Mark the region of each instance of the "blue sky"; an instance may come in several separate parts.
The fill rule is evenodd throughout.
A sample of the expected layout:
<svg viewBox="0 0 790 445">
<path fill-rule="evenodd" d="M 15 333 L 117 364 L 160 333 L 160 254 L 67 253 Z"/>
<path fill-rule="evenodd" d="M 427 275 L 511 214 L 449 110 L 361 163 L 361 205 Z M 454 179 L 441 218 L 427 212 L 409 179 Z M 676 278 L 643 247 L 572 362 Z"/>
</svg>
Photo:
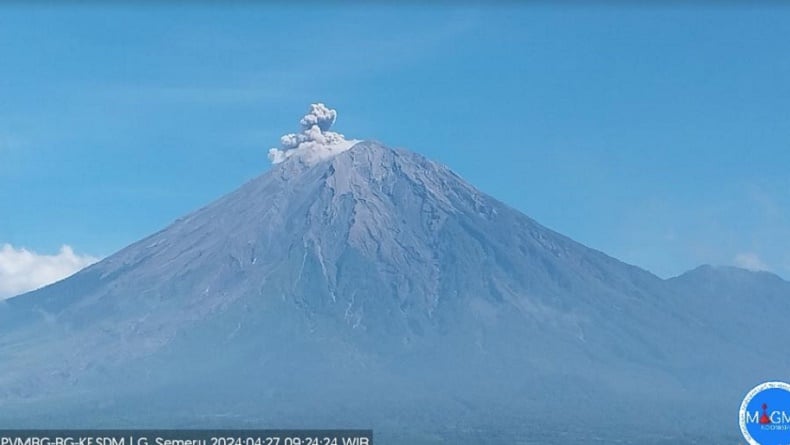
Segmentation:
<svg viewBox="0 0 790 445">
<path fill-rule="evenodd" d="M 340 112 L 335 129 L 356 139 L 374 139 L 420 152 L 448 165 L 475 185 L 550 227 L 588 245 L 667 277 L 706 263 L 744 265 L 790 276 L 790 9 L 772 1 L 758 8 L 713 5 L 628 7 L 618 3 L 553 8 L 547 3 L 501 2 L 498 7 L 448 3 L 366 6 L 361 3 L 237 3 L 230 7 L 184 2 L 101 5 L 92 2 L 57 5 L 42 2 L 30 7 L 15 3 L 0 5 L 0 244 L 40 254 L 55 254 L 66 243 L 79 254 L 102 257 L 171 223 L 174 219 L 226 193 L 269 168 L 266 153 L 284 132 L 292 132 L 311 102 L 323 101 Z"/>
</svg>

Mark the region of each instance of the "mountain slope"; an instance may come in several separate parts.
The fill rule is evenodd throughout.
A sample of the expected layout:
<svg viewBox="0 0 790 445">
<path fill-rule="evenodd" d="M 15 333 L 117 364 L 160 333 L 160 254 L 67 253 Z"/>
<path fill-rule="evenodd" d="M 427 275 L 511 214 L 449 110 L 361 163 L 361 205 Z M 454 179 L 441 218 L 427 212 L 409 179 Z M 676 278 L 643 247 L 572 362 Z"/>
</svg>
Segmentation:
<svg viewBox="0 0 790 445">
<path fill-rule="evenodd" d="M 719 413 L 686 427 L 717 429 L 732 416 L 728 405 L 767 371 L 787 368 L 788 360 L 781 357 L 760 365 L 747 361 L 733 365 L 729 357 L 760 357 L 765 347 L 727 341 L 730 330 L 710 328 L 730 318 L 710 314 L 735 312 L 744 304 L 735 290 L 723 307 L 699 296 L 699 280 L 687 276 L 667 281 L 570 240 L 473 188 L 445 167 L 410 152 L 390 149 L 374 142 L 362 142 L 334 156 L 309 164 L 294 156 L 234 192 L 66 280 L 0 304 L 0 404 L 21 414 L 9 422 L 73 426 L 206 425 L 230 426 L 277 422 L 276 426 L 352 425 L 395 431 L 408 427 L 426 431 L 458 432 L 460 426 L 516 432 L 526 420 L 547 422 L 545 412 L 575 406 L 575 422 L 562 428 L 584 432 L 603 425 L 638 425 L 645 434 L 685 421 L 673 409 L 678 403 L 722 407 Z M 768 283 L 774 300 L 782 301 L 787 282 Z M 724 384 L 728 389 L 717 394 L 709 391 Z"/>
</svg>

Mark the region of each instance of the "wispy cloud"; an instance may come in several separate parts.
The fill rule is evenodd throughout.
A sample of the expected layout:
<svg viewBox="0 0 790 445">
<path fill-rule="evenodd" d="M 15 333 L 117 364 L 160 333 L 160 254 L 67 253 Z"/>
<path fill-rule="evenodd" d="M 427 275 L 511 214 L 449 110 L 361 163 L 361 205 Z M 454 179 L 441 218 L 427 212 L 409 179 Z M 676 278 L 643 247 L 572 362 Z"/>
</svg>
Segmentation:
<svg viewBox="0 0 790 445">
<path fill-rule="evenodd" d="M 749 270 L 756 271 L 765 271 L 770 270 L 769 266 L 766 264 L 758 254 L 751 252 L 743 252 L 736 255 L 733 262 L 736 266 Z"/>
<path fill-rule="evenodd" d="M 62 246 L 58 253 L 50 255 L 42 254 L 23 248 L 17 248 L 9 244 L 3 244 L 0 250 L 0 299 L 8 298 L 32 290 L 42 287 L 67 277 L 98 260 L 99 259 L 88 255 L 77 255 L 71 247 L 66 245 Z"/>
<path fill-rule="evenodd" d="M 227 104 L 258 103 L 264 101 L 281 99 L 286 96 L 281 89 L 262 86 L 221 86 L 211 85 L 201 86 L 187 85 L 171 86 L 140 85 L 136 86 L 116 86 L 99 91 L 105 98 L 126 103 L 176 103 L 181 104 L 185 103 L 200 104 Z"/>
</svg>

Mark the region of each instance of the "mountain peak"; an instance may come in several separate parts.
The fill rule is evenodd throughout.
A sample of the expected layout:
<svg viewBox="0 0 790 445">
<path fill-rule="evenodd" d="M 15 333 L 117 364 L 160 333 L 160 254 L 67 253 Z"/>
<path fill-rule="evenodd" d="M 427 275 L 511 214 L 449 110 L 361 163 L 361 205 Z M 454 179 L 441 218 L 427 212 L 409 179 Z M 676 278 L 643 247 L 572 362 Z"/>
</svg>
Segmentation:
<svg viewBox="0 0 790 445">
<path fill-rule="evenodd" d="M 783 278 L 773 272 L 761 270 L 752 270 L 734 266 L 705 264 L 695 268 L 676 277 L 671 278 L 670 280 L 712 279 L 721 280 L 766 280 L 780 282 L 785 281 Z"/>
<path fill-rule="evenodd" d="M 184 393 L 202 402 L 189 416 L 192 420 L 227 412 L 256 422 L 280 413 L 296 413 L 289 418 L 307 418 L 319 411 L 335 413 L 338 405 L 361 415 L 409 407 L 420 413 L 467 412 L 469 406 L 485 407 L 479 415 L 529 417 L 522 400 L 530 400 L 536 412 L 564 408 L 581 393 L 590 395 L 583 412 L 595 413 L 598 397 L 604 407 L 619 393 L 625 413 L 646 397 L 675 408 L 689 392 L 677 382 L 693 381 L 708 370 L 731 369 L 721 338 L 740 339 L 745 335 L 700 328 L 709 317 L 705 300 L 731 304 L 719 324 L 728 328 L 743 299 L 729 296 L 738 286 L 661 279 L 561 235 L 478 190 L 443 165 L 408 150 L 389 148 L 377 141 L 349 141 L 330 134 L 337 112 L 317 103 L 300 122 L 302 132 L 289 136 L 271 158 L 276 165 L 240 188 L 67 279 L 0 304 L 0 406 L 30 406 L 37 416 L 64 415 L 89 402 L 105 408 L 108 393 L 119 401 L 97 413 L 98 423 L 149 412 L 169 418 Z M 778 309 L 785 300 L 787 289 L 768 283 L 759 296 Z M 778 356 L 771 369 L 787 369 L 783 356 L 756 351 L 760 360 L 741 360 L 744 368 Z M 306 409 L 286 401 L 306 400 L 306 394 L 324 394 Z M 61 406 L 27 404 L 30 398 L 47 399 L 63 401 Z M 156 403 L 138 404 L 148 390 Z M 513 406 L 499 405 L 500 400 L 517 400 Z M 126 393 L 115 387 L 124 380 Z M 423 400 L 436 404 L 426 411 Z"/>
</svg>

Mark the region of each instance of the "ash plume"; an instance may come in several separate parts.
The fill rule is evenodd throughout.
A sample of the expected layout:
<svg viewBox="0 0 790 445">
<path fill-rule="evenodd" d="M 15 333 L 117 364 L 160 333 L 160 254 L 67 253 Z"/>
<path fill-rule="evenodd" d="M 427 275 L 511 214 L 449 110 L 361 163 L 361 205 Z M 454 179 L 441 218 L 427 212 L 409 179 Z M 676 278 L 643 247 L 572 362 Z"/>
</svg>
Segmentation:
<svg viewBox="0 0 790 445">
<path fill-rule="evenodd" d="M 312 163 L 333 156 L 352 147 L 358 140 L 347 140 L 344 135 L 330 130 L 337 117 L 337 111 L 328 107 L 322 103 L 315 103 L 310 105 L 310 111 L 300 119 L 300 132 L 283 135 L 280 139 L 280 148 L 270 148 L 268 156 L 273 165 L 280 163 L 293 156 L 297 156 L 307 162 Z"/>
</svg>

